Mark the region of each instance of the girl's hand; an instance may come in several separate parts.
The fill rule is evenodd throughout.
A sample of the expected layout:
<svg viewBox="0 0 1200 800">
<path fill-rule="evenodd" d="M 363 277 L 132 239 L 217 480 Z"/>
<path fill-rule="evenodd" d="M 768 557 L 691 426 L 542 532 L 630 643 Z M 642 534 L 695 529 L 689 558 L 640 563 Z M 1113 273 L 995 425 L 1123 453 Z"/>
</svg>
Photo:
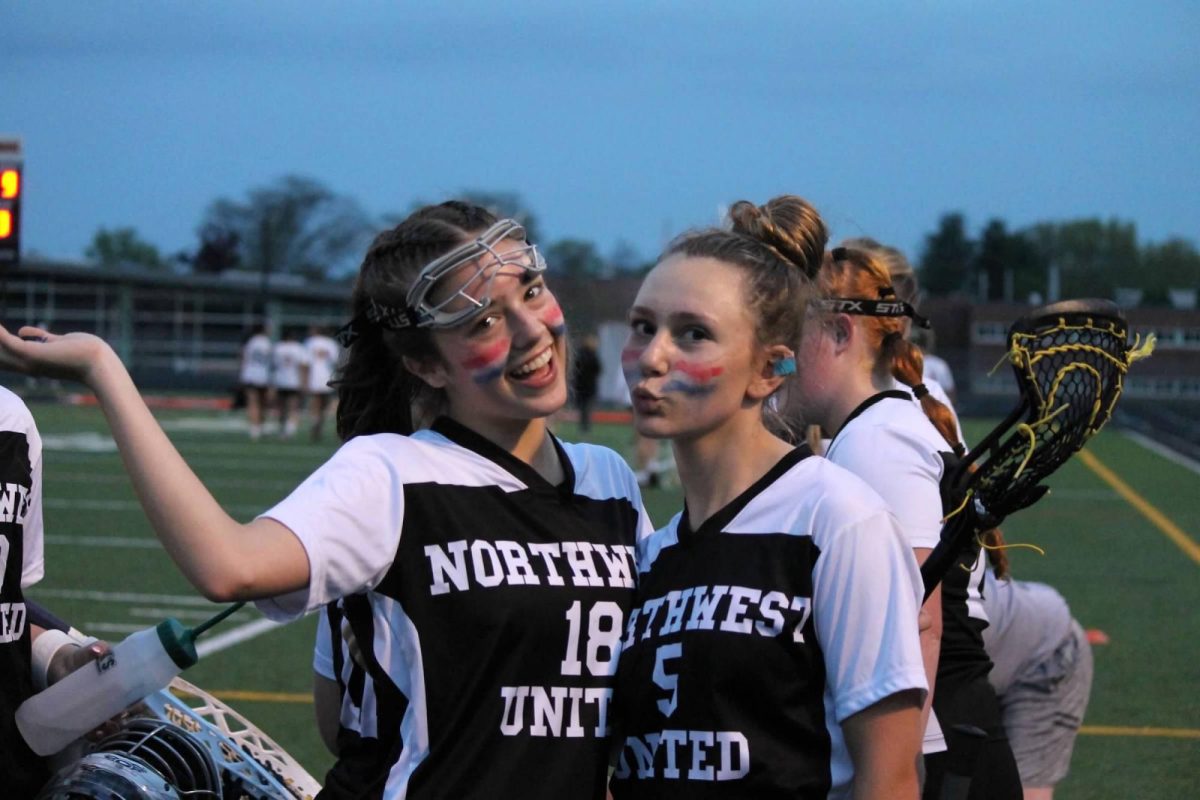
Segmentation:
<svg viewBox="0 0 1200 800">
<path fill-rule="evenodd" d="M 72 647 L 64 646 L 51 661 L 47 671 L 47 684 L 52 685 L 71 673 L 92 663 L 104 660 L 111 652 L 111 647 L 108 642 L 97 640 L 85 646 Z"/>
<path fill-rule="evenodd" d="M 16 336 L 0 326 L 0 368 L 6 369 L 30 375 L 67 379 L 89 384 L 95 371 L 107 357 L 115 355 L 109 346 L 100 338 L 87 333 L 71 333 L 59 336 L 33 326 L 22 326 Z"/>
</svg>

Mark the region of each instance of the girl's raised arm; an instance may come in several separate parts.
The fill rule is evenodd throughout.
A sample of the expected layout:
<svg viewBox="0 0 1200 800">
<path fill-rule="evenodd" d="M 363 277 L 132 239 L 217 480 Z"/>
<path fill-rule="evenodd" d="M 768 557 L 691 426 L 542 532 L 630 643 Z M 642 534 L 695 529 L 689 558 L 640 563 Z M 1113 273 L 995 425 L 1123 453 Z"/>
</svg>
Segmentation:
<svg viewBox="0 0 1200 800">
<path fill-rule="evenodd" d="M 118 356 L 103 340 L 90 334 L 74 333 L 58 336 L 28 325 L 14 335 L 0 326 L 0 367 L 32 375 L 60 378 L 81 382 L 96 394 L 145 513 L 166 550 L 187 578 L 204 596 L 215 601 L 269 597 L 303 588 L 309 583 L 309 563 L 302 544 L 286 527 L 270 519 L 260 519 L 243 525 L 228 515 L 179 454 L 152 415 Z"/>
</svg>

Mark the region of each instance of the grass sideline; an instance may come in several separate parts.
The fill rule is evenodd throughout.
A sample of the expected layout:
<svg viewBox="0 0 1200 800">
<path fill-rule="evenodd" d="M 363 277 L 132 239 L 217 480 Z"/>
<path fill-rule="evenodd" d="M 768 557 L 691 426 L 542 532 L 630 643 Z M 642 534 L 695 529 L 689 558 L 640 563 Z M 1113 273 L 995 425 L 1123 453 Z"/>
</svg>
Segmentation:
<svg viewBox="0 0 1200 800">
<path fill-rule="evenodd" d="M 1010 551 L 1016 576 L 1049 582 L 1062 592 L 1085 627 L 1102 628 L 1111 638 L 1110 644 L 1096 647 L 1096 678 L 1084 733 L 1078 740 L 1071 774 L 1055 795 L 1061 800 L 1089 798 L 1169 798 L 1197 796 L 1200 778 L 1200 696 L 1196 691 L 1200 645 L 1200 567 L 1139 509 L 1120 496 L 1079 458 L 1053 476 L 1051 496 L 1004 525 L 1010 542 L 1035 542 L 1048 551 L 1044 557 L 1022 550 Z M 96 408 L 34 405 L 33 410 L 47 445 L 44 459 L 48 577 L 27 593 L 83 628 L 113 641 L 172 614 L 187 624 L 214 611 L 189 588 L 154 540 Z M 331 760 L 318 741 L 310 705 L 312 617 L 264 634 L 205 658 L 185 677 L 226 699 L 321 778 Z M 333 442 L 314 445 L 304 440 L 250 442 L 234 426 L 239 417 L 217 412 L 162 410 L 156 412 L 178 447 L 223 504 L 238 518 L 247 520 L 281 498 L 334 450 Z M 1110 430 L 1089 445 L 1088 452 L 1195 543 L 1200 529 L 1200 483 L 1196 475 Z M 682 506 L 678 489 L 647 491 L 646 505 L 656 523 L 662 524 Z M 628 452 L 631 438 L 625 426 L 599 424 L 588 438 Z M 219 631 L 258 619 L 255 611 L 242 610 Z M 967 425 L 968 439 L 978 440 L 988 427 L 983 421 Z M 557 426 L 564 439 L 576 438 L 573 424 Z"/>
</svg>

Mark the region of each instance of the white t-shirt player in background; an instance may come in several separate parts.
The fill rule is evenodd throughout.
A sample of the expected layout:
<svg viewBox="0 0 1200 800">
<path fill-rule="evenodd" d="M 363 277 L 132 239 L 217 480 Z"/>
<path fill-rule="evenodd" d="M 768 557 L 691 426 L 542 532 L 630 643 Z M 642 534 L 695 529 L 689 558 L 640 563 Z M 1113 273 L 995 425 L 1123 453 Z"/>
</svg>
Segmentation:
<svg viewBox="0 0 1200 800">
<path fill-rule="evenodd" d="M 338 344 L 323 326 L 314 325 L 309 328 L 309 334 L 303 343 L 306 353 L 304 365 L 304 389 L 308 396 L 308 407 L 311 439 L 318 442 L 322 437 L 326 417 L 332 413 L 336 404 L 336 392 L 330 384 L 335 375 L 341 352 Z"/>
<path fill-rule="evenodd" d="M 253 329 L 242 345 L 239 373 L 240 384 L 245 400 L 249 434 L 251 440 L 257 440 L 261 437 L 266 410 L 269 406 L 268 397 L 271 380 L 272 343 L 265 325 L 260 325 Z"/>
</svg>

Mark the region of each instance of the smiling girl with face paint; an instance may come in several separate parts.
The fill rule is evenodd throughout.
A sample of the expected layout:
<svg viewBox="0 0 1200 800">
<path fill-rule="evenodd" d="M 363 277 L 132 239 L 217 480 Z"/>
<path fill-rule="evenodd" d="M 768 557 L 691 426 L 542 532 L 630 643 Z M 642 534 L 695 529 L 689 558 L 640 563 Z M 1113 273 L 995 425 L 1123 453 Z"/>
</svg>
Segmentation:
<svg viewBox="0 0 1200 800">
<path fill-rule="evenodd" d="M 544 281 L 545 264 L 518 224 L 471 205 L 452 202 L 424 208 L 375 240 L 364 259 L 353 295 L 354 320 L 341 332 L 350 352 L 339 381 L 338 431 L 344 446 L 280 504 L 246 525 L 229 517 L 183 461 L 150 414 L 118 357 L 102 340 L 86 334 L 50 335 L 36 328 L 21 329 L 29 342 L 0 329 L 0 367 L 81 380 L 97 394 L 156 533 L 188 579 L 212 600 L 254 599 L 270 617 L 287 620 L 337 601 L 368 665 L 340 699 L 334 675 L 322 674 L 344 721 L 354 726 L 336 741 L 350 743 L 328 776 L 323 797 L 602 798 L 606 779 L 609 708 L 620 637 L 633 592 L 633 546 L 639 532 L 649 532 L 634 476 L 619 456 L 606 448 L 560 442 L 547 430 L 546 418 L 566 404 L 566 346 L 563 313 Z"/>
<path fill-rule="evenodd" d="M 644 281 L 630 314 L 630 336 L 623 358 L 639 433 L 671 440 L 685 496 L 684 511 L 638 545 L 638 594 L 623 635 L 616 701 L 621 739 L 612 788 L 614 798 L 916 798 L 919 712 L 926 685 L 918 642 L 919 572 L 885 504 L 867 485 L 839 467 L 777 437 L 765 417 L 765 403 L 800 365 L 794 361 L 808 288 L 804 272 L 819 265 L 826 236 L 818 214 L 801 198 L 781 197 L 760 208 L 744 201 L 732 207 L 733 230 L 690 233 L 674 242 Z M 780 235 L 785 224 L 804 228 L 799 236 Z"/>
</svg>

